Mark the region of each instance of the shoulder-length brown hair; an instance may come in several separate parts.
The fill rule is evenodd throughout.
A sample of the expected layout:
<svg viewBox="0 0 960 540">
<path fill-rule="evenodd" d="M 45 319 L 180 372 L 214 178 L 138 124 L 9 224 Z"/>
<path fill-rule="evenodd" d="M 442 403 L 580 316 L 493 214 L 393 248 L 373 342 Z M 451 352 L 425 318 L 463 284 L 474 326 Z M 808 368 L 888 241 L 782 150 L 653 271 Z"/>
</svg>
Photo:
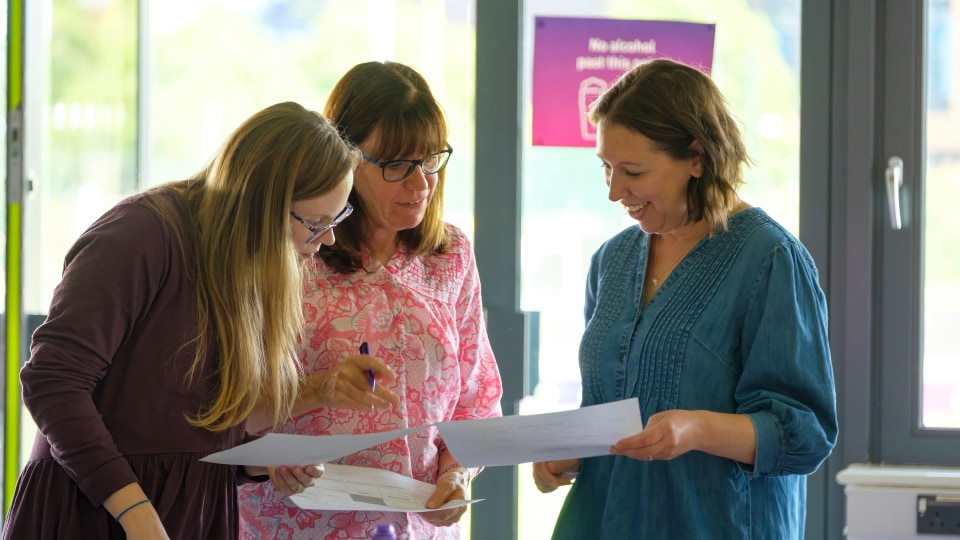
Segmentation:
<svg viewBox="0 0 960 540">
<path fill-rule="evenodd" d="M 350 69 L 336 84 L 326 103 L 324 113 L 353 144 L 360 145 L 375 134 L 379 146 L 371 151 L 378 160 L 401 159 L 407 156 L 427 156 L 444 150 L 447 146 L 448 129 L 443 111 L 425 79 L 411 67 L 399 63 L 374 61 L 359 64 Z M 365 209 L 354 188 L 349 198 L 354 208 L 354 215 L 337 227 L 335 245 L 321 247 L 317 255 L 337 272 L 348 273 L 362 268 L 361 247 L 364 241 L 363 228 Z M 399 238 L 418 255 L 423 256 L 446 251 L 449 238 L 442 214 L 445 171 L 440 171 L 435 189 L 422 221 L 417 227 L 399 232 Z"/>
<path fill-rule="evenodd" d="M 653 141 L 658 149 L 677 160 L 685 160 L 699 155 L 703 163 L 703 175 L 699 178 L 690 177 L 687 189 L 688 217 L 691 223 L 706 219 L 713 230 L 726 228 L 728 218 L 739 201 L 736 192 L 743 183 L 743 166 L 751 163 L 737 123 L 730 113 L 725 99 L 711 78 L 697 69 L 671 60 L 657 59 L 639 65 L 627 72 L 594 103 L 590 118 L 594 124 L 607 123 L 620 125 L 636 131 Z"/>
<path fill-rule="evenodd" d="M 296 349 L 303 322 L 301 309 L 302 273 L 291 230 L 289 214 L 292 201 L 310 199 L 329 193 L 344 181 L 357 162 L 357 154 L 324 117 L 295 103 L 287 102 L 274 105 L 251 116 L 234 131 L 210 164 L 190 179 L 162 186 L 154 190 L 172 189 L 182 193 L 187 201 L 192 230 L 186 232 L 195 238 L 194 265 L 198 319 L 195 356 L 189 377 L 196 375 L 209 350 L 215 350 L 219 356 L 217 394 L 189 421 L 194 425 L 218 432 L 243 422 L 258 404 L 273 409 L 275 424 L 289 417 L 298 394 L 299 377 Z M 168 220 L 173 212 L 161 202 L 170 198 L 152 197 L 154 207 Z"/>
</svg>

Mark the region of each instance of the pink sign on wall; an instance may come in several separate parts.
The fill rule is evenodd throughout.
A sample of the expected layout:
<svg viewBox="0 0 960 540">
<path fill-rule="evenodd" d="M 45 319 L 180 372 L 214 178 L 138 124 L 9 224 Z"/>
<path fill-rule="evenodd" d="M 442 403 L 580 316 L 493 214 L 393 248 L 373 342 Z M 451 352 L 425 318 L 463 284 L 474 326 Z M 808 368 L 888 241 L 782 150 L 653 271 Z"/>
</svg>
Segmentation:
<svg viewBox="0 0 960 540">
<path fill-rule="evenodd" d="M 686 63 L 709 74 L 712 66 L 715 32 L 715 24 L 638 20 L 566 18 L 562 17 L 535 17 L 533 75 L 533 146 L 550 146 L 591 147 L 595 145 L 596 133 L 588 117 L 589 107 L 621 74 L 644 61 L 656 58 L 668 58 Z"/>
</svg>

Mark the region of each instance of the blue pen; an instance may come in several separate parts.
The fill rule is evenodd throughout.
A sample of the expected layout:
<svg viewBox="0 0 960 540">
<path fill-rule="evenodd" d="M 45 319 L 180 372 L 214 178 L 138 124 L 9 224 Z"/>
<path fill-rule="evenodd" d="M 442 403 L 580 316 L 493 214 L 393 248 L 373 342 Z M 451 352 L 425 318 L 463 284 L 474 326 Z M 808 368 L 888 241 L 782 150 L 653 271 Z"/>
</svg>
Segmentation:
<svg viewBox="0 0 960 540">
<path fill-rule="evenodd" d="M 376 385 L 375 376 L 373 370 L 367 370 L 366 372 L 371 392 L 375 391 Z M 365 355 L 369 355 L 369 350 L 367 342 L 362 342 L 359 348 L 359 353 Z"/>
</svg>

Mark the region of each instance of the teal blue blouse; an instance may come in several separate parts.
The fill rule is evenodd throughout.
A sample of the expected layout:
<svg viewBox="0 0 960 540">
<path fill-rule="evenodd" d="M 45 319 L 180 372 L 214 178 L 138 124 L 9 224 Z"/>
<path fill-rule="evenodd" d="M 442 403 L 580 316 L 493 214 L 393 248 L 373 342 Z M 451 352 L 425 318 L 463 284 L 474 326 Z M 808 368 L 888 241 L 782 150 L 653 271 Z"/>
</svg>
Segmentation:
<svg viewBox="0 0 960 540">
<path fill-rule="evenodd" d="M 633 226 L 607 241 L 593 256 L 588 277 L 585 308 L 586 328 L 579 348 L 584 406 L 637 396 L 644 421 L 657 412 L 673 409 L 704 410 L 747 415 L 753 422 L 758 438 L 753 466 L 695 451 L 668 461 L 645 462 L 615 455 L 583 459 L 581 471 L 566 499 L 555 527 L 553 539 L 780 539 L 803 539 L 807 478 L 830 454 L 838 434 L 835 391 L 828 341 L 826 300 L 819 286 L 814 261 L 801 243 L 764 212 L 755 208 L 738 213 L 729 221 L 729 230 L 704 238 L 677 266 L 646 307 L 641 304 L 650 236 Z"/>
</svg>

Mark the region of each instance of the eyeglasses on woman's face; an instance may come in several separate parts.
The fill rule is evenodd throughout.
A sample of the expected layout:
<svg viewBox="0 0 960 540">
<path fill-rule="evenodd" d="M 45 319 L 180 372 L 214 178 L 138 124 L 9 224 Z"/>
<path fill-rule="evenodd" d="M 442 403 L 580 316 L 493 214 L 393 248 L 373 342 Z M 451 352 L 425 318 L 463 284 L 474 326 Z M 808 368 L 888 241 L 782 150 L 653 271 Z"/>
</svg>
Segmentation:
<svg viewBox="0 0 960 540">
<path fill-rule="evenodd" d="M 406 178 L 419 166 L 425 175 L 435 174 L 444 169 L 447 164 L 452 153 L 452 147 L 448 144 L 445 150 L 419 160 L 391 160 L 380 162 L 365 153 L 361 152 L 363 159 L 381 169 L 384 180 L 388 182 L 397 182 Z"/>
<path fill-rule="evenodd" d="M 325 234 L 333 229 L 343 222 L 346 218 L 352 214 L 353 208 L 351 204 L 347 203 L 343 209 L 333 220 L 326 224 L 322 225 L 318 225 L 306 220 L 291 210 L 290 215 L 310 231 L 311 235 L 304 241 L 308 244 L 313 244 L 320 240 Z"/>
</svg>

